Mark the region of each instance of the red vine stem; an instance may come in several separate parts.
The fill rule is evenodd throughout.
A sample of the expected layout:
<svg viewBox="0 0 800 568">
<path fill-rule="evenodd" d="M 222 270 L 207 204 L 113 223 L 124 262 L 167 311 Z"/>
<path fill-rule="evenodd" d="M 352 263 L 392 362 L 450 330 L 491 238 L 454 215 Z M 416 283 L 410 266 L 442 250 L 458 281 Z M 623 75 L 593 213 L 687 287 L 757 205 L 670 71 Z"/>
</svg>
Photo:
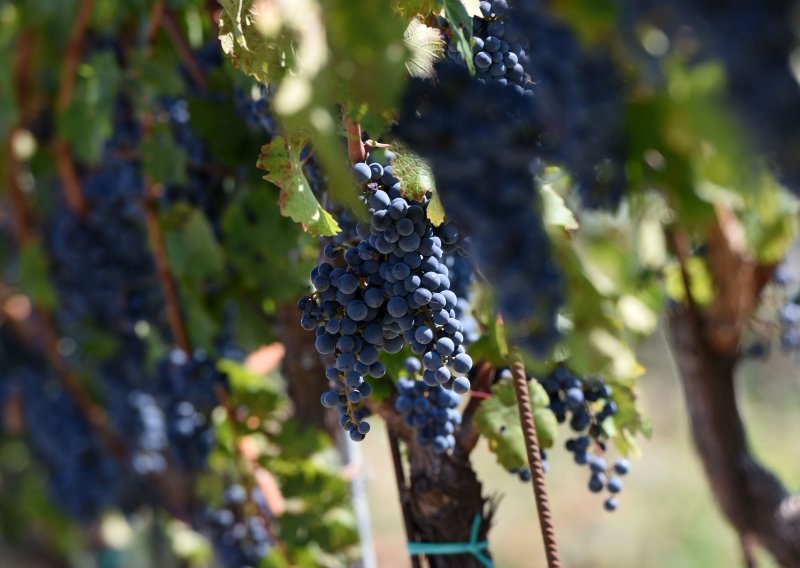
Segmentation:
<svg viewBox="0 0 800 568">
<path fill-rule="evenodd" d="M 58 113 L 62 113 L 68 109 L 71 103 L 74 89 L 76 73 L 81 57 L 83 49 L 83 41 L 94 4 L 94 0 L 82 0 L 72 25 L 64 59 L 60 72 L 59 87 L 56 102 L 56 109 Z"/>
<path fill-rule="evenodd" d="M 159 223 L 157 211 L 157 185 L 145 177 L 146 191 L 143 210 L 147 232 L 152 248 L 156 271 L 164 296 L 166 314 L 169 327 L 176 345 L 186 353 L 190 354 L 191 348 L 181 311 L 179 297 L 168 259 L 162 231 Z"/>
<path fill-rule="evenodd" d="M 73 21 L 64 59 L 61 68 L 55 108 L 58 114 L 63 114 L 69 107 L 72 101 L 77 70 L 83 50 L 83 41 L 94 4 L 94 0 L 82 0 Z M 63 139 L 57 137 L 53 144 L 57 171 L 61 180 L 66 201 L 71 210 L 81 217 L 85 216 L 87 209 L 86 201 L 80 186 L 69 146 Z"/>
<path fill-rule="evenodd" d="M 542 535 L 544 542 L 548 568 L 560 568 L 561 564 L 559 559 L 554 527 L 551 515 L 542 464 L 539 444 L 529 394 L 529 388 L 524 366 L 522 361 L 518 356 L 511 366 L 512 378 L 515 390 L 520 418 L 520 423 L 525 441 L 529 466 L 532 476 L 532 483 Z"/>
<path fill-rule="evenodd" d="M 69 146 L 62 138 L 56 138 L 53 143 L 53 149 L 57 169 L 66 201 L 69 208 L 82 219 L 88 213 L 88 205 L 82 191 L 80 183 L 77 175 Z"/>
<path fill-rule="evenodd" d="M 159 1 L 153 4 L 150 14 L 150 19 L 146 40 L 147 45 L 150 46 L 154 43 L 160 27 L 161 27 L 164 15 L 165 9 L 163 1 Z"/>
<path fill-rule="evenodd" d="M 202 90 L 207 89 L 207 79 L 203 71 L 193 55 L 190 47 L 180 30 L 172 15 L 168 10 L 164 10 L 161 19 L 161 26 L 168 36 L 182 62 L 195 86 Z"/>
</svg>

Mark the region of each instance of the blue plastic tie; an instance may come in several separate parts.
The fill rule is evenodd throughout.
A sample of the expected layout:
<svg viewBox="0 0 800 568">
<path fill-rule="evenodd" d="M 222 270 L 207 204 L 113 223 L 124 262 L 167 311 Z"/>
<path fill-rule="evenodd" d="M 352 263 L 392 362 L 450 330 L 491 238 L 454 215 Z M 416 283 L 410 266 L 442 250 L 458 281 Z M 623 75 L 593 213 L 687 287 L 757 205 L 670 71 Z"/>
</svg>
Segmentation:
<svg viewBox="0 0 800 568">
<path fill-rule="evenodd" d="M 473 521 L 471 529 L 469 542 L 437 543 L 411 542 L 407 543 L 409 555 L 446 555 L 469 554 L 473 556 L 486 568 L 494 568 L 492 560 L 482 552 L 487 550 L 489 545 L 487 541 L 477 541 L 481 520 L 481 516 L 476 514 Z"/>
</svg>

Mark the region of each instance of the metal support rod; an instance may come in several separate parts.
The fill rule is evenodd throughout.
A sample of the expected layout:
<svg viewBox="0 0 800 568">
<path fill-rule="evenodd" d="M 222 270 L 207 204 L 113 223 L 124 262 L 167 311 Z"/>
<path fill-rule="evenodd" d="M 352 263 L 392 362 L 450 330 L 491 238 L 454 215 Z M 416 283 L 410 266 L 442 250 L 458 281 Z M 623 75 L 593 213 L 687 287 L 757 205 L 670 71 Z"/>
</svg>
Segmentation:
<svg viewBox="0 0 800 568">
<path fill-rule="evenodd" d="M 521 426 L 525 443 L 540 526 L 545 547 L 548 568 L 560 568 L 561 564 L 559 559 L 554 528 L 551 515 L 541 460 L 541 454 L 530 400 L 528 383 L 524 365 L 518 357 L 511 366 L 512 379 L 517 399 Z"/>
</svg>

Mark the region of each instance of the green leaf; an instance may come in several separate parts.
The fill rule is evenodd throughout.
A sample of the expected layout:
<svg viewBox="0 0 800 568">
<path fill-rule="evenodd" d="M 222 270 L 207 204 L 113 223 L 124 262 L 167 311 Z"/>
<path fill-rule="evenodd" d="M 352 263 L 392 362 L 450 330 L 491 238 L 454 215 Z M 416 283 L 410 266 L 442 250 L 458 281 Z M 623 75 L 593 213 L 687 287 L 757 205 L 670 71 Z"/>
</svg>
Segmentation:
<svg viewBox="0 0 800 568">
<path fill-rule="evenodd" d="M 306 144 L 305 140 L 298 136 L 283 137 L 279 136 L 263 147 L 257 163 L 258 167 L 269 172 L 263 178 L 280 188 L 279 204 L 282 215 L 286 216 L 299 223 L 312 235 L 333 236 L 340 231 L 339 225 L 329 213 L 324 210 L 314 195 L 302 169 L 300 153 Z"/>
<path fill-rule="evenodd" d="M 175 140 L 169 125 L 160 123 L 152 128 L 150 134 L 141 144 L 141 152 L 144 170 L 150 181 L 168 185 L 181 185 L 186 183 L 187 179 L 186 173 L 188 160 L 186 152 Z"/>
<path fill-rule="evenodd" d="M 512 381 L 505 380 L 497 383 L 492 387 L 492 397 L 482 401 L 475 415 L 474 421 L 479 432 L 487 438 L 490 450 L 495 454 L 499 464 L 506 469 L 513 469 L 525 467 L 527 463 L 527 455 Z M 557 420 L 547 406 L 549 402 L 546 392 L 535 379 L 529 382 L 529 394 L 534 412 L 534 416 L 540 447 L 545 448 L 552 447 L 557 435 Z"/>
<path fill-rule="evenodd" d="M 431 169 L 427 162 L 400 143 L 392 145 L 392 151 L 396 154 L 391 163 L 394 176 L 401 182 L 401 194 L 406 198 L 420 202 L 428 192 L 436 193 L 435 182 Z"/>
<path fill-rule="evenodd" d="M 30 241 L 20 250 L 20 279 L 19 284 L 20 288 L 32 301 L 35 306 L 46 311 L 53 311 L 57 306 L 57 296 L 49 278 L 47 257 L 44 248 L 39 241 Z"/>
<path fill-rule="evenodd" d="M 58 119 L 58 132 L 70 145 L 76 158 L 84 162 L 95 163 L 100 159 L 106 142 L 113 131 L 113 110 L 121 77 L 121 73 L 116 61 L 116 57 L 111 50 L 105 50 L 96 53 L 87 61 L 79 66 L 77 79 L 71 105 Z"/>
<path fill-rule="evenodd" d="M 137 86 L 147 88 L 152 96 L 148 100 L 153 96 L 179 96 L 185 88 L 185 81 L 181 74 L 175 72 L 176 66 L 180 64 L 176 54 L 173 49 L 166 49 L 156 46 L 153 53 L 144 48 L 131 52 L 130 73 L 132 79 L 136 81 Z"/>
<path fill-rule="evenodd" d="M 478 340 L 470 348 L 470 354 L 476 360 L 485 359 L 491 362 L 494 366 L 499 367 L 505 366 L 508 360 L 509 350 L 504 327 L 502 320 L 495 315 L 493 305 L 487 307 L 490 311 L 485 315 L 486 323 L 486 329 Z"/>
<path fill-rule="evenodd" d="M 228 260 L 238 271 L 237 280 L 245 289 L 255 292 L 260 297 L 267 297 L 279 302 L 296 298 L 306 290 L 310 272 L 315 262 L 317 251 L 316 243 L 305 235 L 296 224 L 281 215 L 273 194 L 266 186 L 242 193 L 226 210 L 222 220 L 223 244 Z"/>
<path fill-rule="evenodd" d="M 286 67 L 285 57 L 291 59 L 290 36 L 280 32 L 284 22 L 279 18 L 272 18 L 277 33 L 272 37 L 267 37 L 258 26 L 260 13 L 256 8 L 258 4 L 255 0 L 220 0 L 220 4 L 223 8 L 219 23 L 219 38 L 223 52 L 229 56 L 234 67 L 266 84 L 279 80 L 283 77 Z"/>
<path fill-rule="evenodd" d="M 466 63 L 471 74 L 475 73 L 472 50 L 470 41 L 472 32 L 472 18 L 465 7 L 461 0 L 444 0 L 444 15 L 450 26 L 453 35 L 452 39 L 455 43 L 458 51 Z"/>
<path fill-rule="evenodd" d="M 12 127 L 17 120 L 18 112 L 18 107 L 14 91 L 13 68 L 15 57 L 0 57 L 0 140 L 5 140 Z M 0 13 L 0 52 L 8 54 L 13 53 L 13 45 L 16 38 L 15 30 L 16 26 L 10 21 L 3 21 L 13 19 L 14 14 L 12 9 L 8 15 Z"/>
<path fill-rule="evenodd" d="M 428 27 L 415 17 L 409 24 L 404 34 L 404 40 L 410 52 L 410 58 L 405 62 L 409 73 L 412 77 L 429 78 L 433 77 L 433 64 L 444 56 L 444 42 L 441 37 L 441 32 L 435 28 Z"/>
<path fill-rule="evenodd" d="M 713 279 L 706 263 L 700 257 L 691 257 L 685 263 L 693 299 L 700 306 L 708 306 L 714 301 L 714 292 Z M 665 289 L 671 299 L 680 302 L 686 302 L 686 292 L 681 267 L 675 263 L 665 267 Z"/>
<path fill-rule="evenodd" d="M 183 279 L 200 280 L 222 274 L 224 266 L 224 258 L 222 250 L 205 215 L 200 211 L 187 205 L 175 206 L 164 218 L 163 222 L 165 229 L 164 239 L 170 266 L 175 273 Z"/>
</svg>

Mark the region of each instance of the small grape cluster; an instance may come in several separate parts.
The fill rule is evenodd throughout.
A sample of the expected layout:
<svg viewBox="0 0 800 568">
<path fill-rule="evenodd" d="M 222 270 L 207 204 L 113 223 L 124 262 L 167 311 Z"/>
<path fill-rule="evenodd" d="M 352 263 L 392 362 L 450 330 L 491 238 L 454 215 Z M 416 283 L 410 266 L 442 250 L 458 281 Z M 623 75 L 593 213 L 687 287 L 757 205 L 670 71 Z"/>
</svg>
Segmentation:
<svg viewBox="0 0 800 568">
<path fill-rule="evenodd" d="M 459 298 L 450 290 L 449 270 L 443 260 L 446 251 L 456 251 L 459 239 L 458 231 L 452 224 L 434 228 L 426 214 L 429 197 L 416 201 L 402 197 L 399 181 L 392 175 L 391 164 L 385 167 L 378 163 L 358 163 L 353 168 L 353 178 L 365 190 L 361 198 L 369 210 L 369 221 L 356 224 L 356 238 L 326 247 L 325 252 L 331 261 L 343 262 L 344 268 L 325 261 L 313 269 L 311 279 L 316 292 L 299 300 L 300 326 L 317 334 L 315 345 L 320 354 L 333 356 L 333 364 L 325 372 L 333 387 L 322 396 L 322 405 L 343 409 L 340 423 L 349 430 L 354 440 L 364 439 L 363 419 L 356 415 L 357 407 L 372 390 L 364 377 L 381 378 L 387 370 L 378 359 L 380 351 L 393 354 L 408 345 L 413 353 L 421 357 L 425 370 L 421 377 L 430 387 L 442 385 L 462 394 L 470 388 L 466 376 L 473 364 L 465 349 L 462 324 L 454 312 Z"/>
<path fill-rule="evenodd" d="M 398 396 L 395 401 L 395 409 L 404 416 L 406 424 L 415 430 L 417 443 L 422 446 L 429 447 L 436 453 L 443 453 L 454 448 L 456 440 L 454 435 L 456 427 L 461 424 L 461 415 L 457 408 L 461 397 L 453 390 L 449 390 L 438 384 L 433 387 L 418 379 L 423 368 L 417 358 L 411 357 L 405 361 L 405 369 L 409 377 L 400 377 L 396 385 Z"/>
<path fill-rule="evenodd" d="M 778 320 L 780 327 L 780 333 L 781 345 L 785 351 L 800 351 L 800 290 L 798 286 L 800 277 L 797 273 L 797 268 L 785 262 L 776 268 L 773 281 L 782 294 L 782 302 L 778 310 Z"/>
<path fill-rule="evenodd" d="M 163 412 L 157 401 L 151 394 L 138 390 L 134 390 L 127 396 L 127 402 L 135 412 L 136 423 L 139 427 L 138 434 L 135 438 L 135 450 L 132 457 L 132 468 L 138 475 L 145 475 L 162 472 L 168 467 L 163 453 L 167 450 L 167 435 L 166 420 Z"/>
<path fill-rule="evenodd" d="M 247 498 L 247 491 L 242 485 L 234 484 L 225 489 L 223 507 L 209 511 L 206 516 L 214 545 L 218 555 L 226 568 L 245 568 L 259 566 L 261 562 L 268 554 L 273 544 L 266 526 L 265 519 L 258 515 L 247 515 L 244 511 Z M 253 488 L 253 502 L 259 502 L 256 494 L 261 495 L 257 488 Z"/>
<path fill-rule="evenodd" d="M 214 430 L 210 418 L 211 411 L 219 404 L 214 390 L 216 385 L 227 386 L 227 376 L 217 368 L 217 361 L 202 349 L 196 349 L 190 355 L 179 349 L 175 349 L 159 362 L 157 381 L 158 395 L 166 415 L 168 437 L 171 449 L 178 465 L 188 471 L 198 471 L 204 469 L 214 442 Z"/>
<path fill-rule="evenodd" d="M 480 2 L 481 17 L 473 17 L 473 62 L 479 79 L 503 85 L 509 85 L 521 95 L 533 96 L 531 77 L 526 70 L 528 60 L 526 39 L 513 23 L 513 19 L 508 17 L 511 10 L 506 0 L 494 0 Z M 447 48 L 447 54 L 450 59 L 463 64 L 463 60 L 454 43 L 449 41 Z"/>
<path fill-rule="evenodd" d="M 605 502 L 605 510 L 614 511 L 618 504 L 614 496 L 622 490 L 622 480 L 616 475 L 610 475 L 605 459 L 600 455 L 592 455 L 592 449 L 603 454 L 606 450 L 606 436 L 602 428 L 603 421 L 617 413 L 617 404 L 611 399 L 613 390 L 600 379 L 582 380 L 563 366 L 559 366 L 546 378 L 541 382 L 550 399 L 549 407 L 560 424 L 569 421 L 570 428 L 579 435 L 566 441 L 565 448 L 571 453 L 576 464 L 589 466 L 591 472 L 588 487 L 591 492 L 599 494 L 605 487 L 612 494 Z M 620 459 L 612 466 L 618 475 L 625 475 L 630 467 L 626 460 Z"/>
</svg>

